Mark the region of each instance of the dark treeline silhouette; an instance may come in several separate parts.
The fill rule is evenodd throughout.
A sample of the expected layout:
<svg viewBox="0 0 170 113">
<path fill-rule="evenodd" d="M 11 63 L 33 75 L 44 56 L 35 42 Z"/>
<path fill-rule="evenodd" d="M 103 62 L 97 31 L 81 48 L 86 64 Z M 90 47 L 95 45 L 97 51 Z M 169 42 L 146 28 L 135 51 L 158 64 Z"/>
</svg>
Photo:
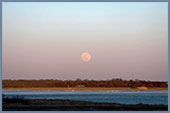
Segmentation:
<svg viewBox="0 0 170 113">
<path fill-rule="evenodd" d="M 168 87 L 168 82 L 153 81 L 135 80 L 124 80 L 120 79 L 102 80 L 83 80 L 79 79 L 73 80 L 62 80 L 45 79 L 41 80 L 2 80 L 2 87 L 5 88 L 31 88 L 35 87 L 39 88 L 54 87 L 129 87 L 133 88 L 140 87 Z"/>
</svg>

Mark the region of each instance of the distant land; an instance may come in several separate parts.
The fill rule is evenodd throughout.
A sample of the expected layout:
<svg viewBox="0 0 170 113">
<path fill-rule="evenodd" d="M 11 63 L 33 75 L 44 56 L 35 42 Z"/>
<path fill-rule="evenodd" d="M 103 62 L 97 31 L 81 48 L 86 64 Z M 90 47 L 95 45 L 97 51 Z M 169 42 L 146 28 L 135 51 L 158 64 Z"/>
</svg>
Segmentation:
<svg viewBox="0 0 170 113">
<path fill-rule="evenodd" d="M 103 80 L 83 80 L 79 79 L 73 80 L 55 80 L 51 79 L 37 80 L 2 80 L 2 88 L 5 89 L 17 89 L 40 90 L 127 90 L 131 89 L 136 90 L 134 89 L 142 90 L 151 89 L 151 90 L 155 89 L 162 90 L 168 90 L 168 82 L 166 81 L 153 81 L 135 80 L 124 80 L 117 78 L 119 79 Z"/>
</svg>

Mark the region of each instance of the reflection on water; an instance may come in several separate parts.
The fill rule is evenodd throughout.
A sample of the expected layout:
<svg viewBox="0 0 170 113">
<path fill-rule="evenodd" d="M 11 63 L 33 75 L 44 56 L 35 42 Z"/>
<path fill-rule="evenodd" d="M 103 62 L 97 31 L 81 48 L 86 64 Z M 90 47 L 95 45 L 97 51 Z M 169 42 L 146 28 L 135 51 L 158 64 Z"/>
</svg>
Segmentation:
<svg viewBox="0 0 170 113">
<path fill-rule="evenodd" d="M 8 97 L 12 97 L 17 95 L 25 98 L 34 99 L 63 99 L 78 100 L 85 101 L 102 102 L 111 102 L 125 104 L 137 104 L 141 103 L 146 104 L 163 104 L 168 105 L 168 91 L 33 91 L 15 90 L 3 90 L 3 94 L 7 95 Z"/>
</svg>

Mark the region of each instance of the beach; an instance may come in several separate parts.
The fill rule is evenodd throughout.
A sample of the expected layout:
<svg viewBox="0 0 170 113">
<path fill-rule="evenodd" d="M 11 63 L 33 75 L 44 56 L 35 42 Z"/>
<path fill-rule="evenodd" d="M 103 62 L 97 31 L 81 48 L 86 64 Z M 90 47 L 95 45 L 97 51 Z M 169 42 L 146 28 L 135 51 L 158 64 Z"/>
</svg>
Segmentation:
<svg viewBox="0 0 170 113">
<path fill-rule="evenodd" d="M 116 90 L 131 91 L 151 90 L 156 90 L 167 91 L 168 89 L 168 87 L 163 88 L 155 87 L 144 89 L 135 88 L 125 87 L 106 87 L 108 88 L 104 87 L 85 87 L 81 88 L 77 87 L 68 87 L 70 88 L 66 87 L 57 87 L 53 88 L 55 87 L 51 88 L 53 87 L 45 88 L 36 87 L 32 88 L 3 88 L 3 90 L 26 90 L 41 91 L 46 91 L 50 90 L 59 91 L 110 91 L 114 90 L 112 91 Z"/>
</svg>

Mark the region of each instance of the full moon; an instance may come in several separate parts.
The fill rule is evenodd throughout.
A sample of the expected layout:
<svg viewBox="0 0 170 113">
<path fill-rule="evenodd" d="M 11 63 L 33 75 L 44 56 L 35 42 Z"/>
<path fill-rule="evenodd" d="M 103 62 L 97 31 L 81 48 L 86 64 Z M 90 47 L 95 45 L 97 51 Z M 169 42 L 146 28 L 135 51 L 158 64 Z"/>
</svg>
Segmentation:
<svg viewBox="0 0 170 113">
<path fill-rule="evenodd" d="M 85 52 L 81 54 L 81 59 L 85 62 L 89 62 L 91 60 L 91 56 L 90 53 Z"/>
</svg>

